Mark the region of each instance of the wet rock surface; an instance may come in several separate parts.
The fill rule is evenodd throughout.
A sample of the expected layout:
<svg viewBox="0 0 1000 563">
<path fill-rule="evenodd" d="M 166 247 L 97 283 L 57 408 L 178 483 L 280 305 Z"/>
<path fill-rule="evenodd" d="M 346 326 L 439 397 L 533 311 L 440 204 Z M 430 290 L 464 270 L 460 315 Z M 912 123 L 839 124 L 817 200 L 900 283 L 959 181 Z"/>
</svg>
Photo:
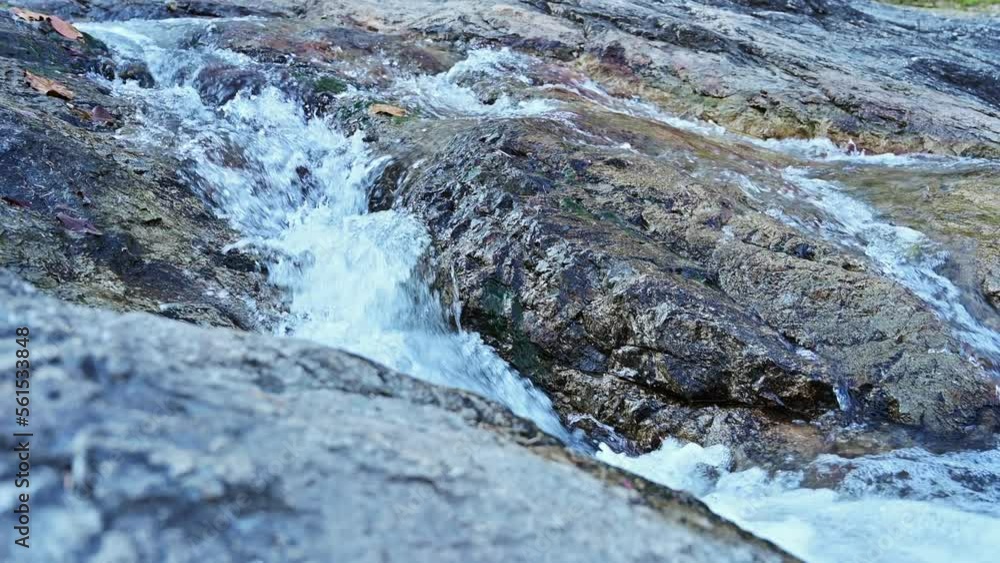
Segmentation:
<svg viewBox="0 0 1000 563">
<path fill-rule="evenodd" d="M 865 149 L 880 151 L 924 151 L 997 157 L 1000 138 L 1000 119 L 995 98 L 1000 25 L 995 18 L 954 16 L 890 7 L 874 2 L 744 2 L 700 3 L 640 0 L 608 3 L 596 0 L 498 2 L 466 0 L 443 2 L 322 2 L 308 12 L 341 22 L 363 22 L 367 27 L 389 33 L 423 33 L 439 39 L 480 40 L 518 47 L 570 60 L 624 95 L 638 94 L 676 112 L 718 122 L 730 128 L 761 137 L 828 136 L 839 141 L 852 140 Z"/>
<path fill-rule="evenodd" d="M 159 18 L 189 16 L 252 16 L 302 18 L 392 35 L 419 35 L 447 41 L 490 42 L 529 50 L 570 61 L 617 88 L 620 94 L 639 94 L 679 113 L 715 121 L 733 129 L 762 137 L 827 136 L 839 141 L 852 140 L 865 149 L 880 151 L 924 151 L 997 157 L 1000 127 L 996 100 L 1000 26 L 995 18 L 926 12 L 869 2 L 825 0 L 795 2 L 741 1 L 710 3 L 636 0 L 623 2 L 450 0 L 442 2 L 398 0 L 349 2 L 326 0 L 304 2 L 244 0 L 89 2 L 81 3 L 65 0 L 27 0 L 20 5 L 71 17 L 97 19 Z"/>
<path fill-rule="evenodd" d="M 590 414 L 651 448 L 665 435 L 728 445 L 757 461 L 792 452 L 807 458 L 820 451 L 855 448 L 840 427 L 852 421 L 888 421 L 954 438 L 980 427 L 985 438 L 996 425 L 996 399 L 986 374 L 965 360 L 946 326 L 908 291 L 859 265 L 856 258 L 800 234 L 755 210 L 734 186 L 702 184 L 652 160 L 632 155 L 625 161 L 595 150 L 582 151 L 560 141 L 571 133 L 545 126 L 505 125 L 465 132 L 441 151 L 422 157 L 433 164 L 411 173 L 396 203 L 424 216 L 438 242 L 444 288 L 454 271 L 462 297 L 463 322 L 488 336 L 514 365 L 544 387 L 564 412 Z M 572 174 L 574 163 L 585 163 L 583 174 Z"/>
<path fill-rule="evenodd" d="M 75 19 L 108 20 L 149 19 L 161 19 L 183 17 L 293 17 L 303 14 L 307 7 L 315 3 L 310 0 L 305 1 L 291 0 L 166 0 L 24 0 L 20 0 L 16 5 L 38 11 Z"/>
<path fill-rule="evenodd" d="M 862 171 L 850 171 L 854 184 L 894 220 L 933 234 L 940 239 L 952 241 L 956 256 L 972 256 L 972 261 L 952 263 L 950 268 L 962 271 L 960 275 L 970 286 L 979 287 L 988 304 L 974 303 L 974 307 L 991 307 L 1000 311 L 1000 233 L 1000 200 L 997 196 L 997 167 L 960 166 L 950 173 L 923 171 L 919 173 L 919 181 L 905 171 L 882 171 L 878 174 Z M 1000 319 L 995 315 L 986 314 L 994 330 L 1000 330 Z M 829 176 L 835 179 L 844 178 L 844 172 L 833 171 Z"/>
<path fill-rule="evenodd" d="M 32 446 L 31 489 L 33 530 L 45 530 L 45 540 L 32 537 L 31 560 L 52 563 L 84 561 L 487 561 L 791 561 L 795 560 L 710 513 L 700 502 L 564 450 L 557 442 L 496 404 L 466 393 L 431 386 L 351 355 L 308 343 L 218 329 L 208 330 L 143 314 L 122 315 L 74 307 L 41 295 L 6 274 L 0 276 L 0 323 L 5 334 L 29 325 L 32 357 Z M 16 469 L 6 464 L 1 472 L 10 479 Z M 5 435 L 4 448 L 16 445 Z M 18 547 L 3 547 L 9 557 Z"/>
</svg>

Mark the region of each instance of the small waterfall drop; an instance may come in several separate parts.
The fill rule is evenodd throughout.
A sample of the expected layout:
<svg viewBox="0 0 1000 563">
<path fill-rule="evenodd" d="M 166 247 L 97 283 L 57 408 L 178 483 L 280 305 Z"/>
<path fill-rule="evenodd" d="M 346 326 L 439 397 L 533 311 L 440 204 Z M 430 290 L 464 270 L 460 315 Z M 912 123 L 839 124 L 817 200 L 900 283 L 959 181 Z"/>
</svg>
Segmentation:
<svg viewBox="0 0 1000 563">
<path fill-rule="evenodd" d="M 520 376 L 474 333 L 450 329 L 445 311 L 419 272 L 431 240 L 422 225 L 410 215 L 394 211 L 367 213 L 367 190 L 389 159 L 369 152 L 360 132 L 347 137 L 322 119 L 307 117 L 299 106 L 272 85 L 252 95 L 241 92 L 217 108 L 203 101 L 195 87 L 200 73 L 229 68 L 251 68 L 254 63 L 241 54 L 182 41 L 190 31 L 213 26 L 197 19 L 164 21 L 88 24 L 80 27 L 108 44 L 120 57 L 144 60 L 155 78 L 156 88 L 144 89 L 132 82 L 114 84 L 121 94 L 140 100 L 143 127 L 137 138 L 170 147 L 190 166 L 183 171 L 192 186 L 244 236 L 240 245 L 263 249 L 274 257 L 268 266 L 272 282 L 287 290 L 291 308 L 278 331 L 357 353 L 433 383 L 466 389 L 503 403 L 515 413 L 535 421 L 543 430 L 566 441 L 570 438 L 545 395 Z"/>
</svg>

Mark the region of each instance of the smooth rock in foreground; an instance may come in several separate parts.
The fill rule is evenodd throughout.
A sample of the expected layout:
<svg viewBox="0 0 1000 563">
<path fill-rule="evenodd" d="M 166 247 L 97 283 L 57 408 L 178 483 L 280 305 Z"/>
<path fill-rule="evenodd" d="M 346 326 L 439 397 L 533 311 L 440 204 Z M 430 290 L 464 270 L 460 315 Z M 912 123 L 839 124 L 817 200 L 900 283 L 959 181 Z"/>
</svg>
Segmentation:
<svg viewBox="0 0 1000 563">
<path fill-rule="evenodd" d="M 483 399 L 462 392 L 433 387 L 351 355 L 307 343 L 218 329 L 208 330 L 143 314 L 120 315 L 74 307 L 43 296 L 6 276 L 0 278 L 0 332 L 12 335 L 18 326 L 30 326 L 32 466 L 31 472 L 32 558 L 20 561 L 71 562 L 428 561 L 439 562 L 500 561 L 788 561 L 787 555 L 709 513 L 698 501 L 569 453 L 530 423 Z M 3 457 L 3 482 L 13 482 L 12 456 Z M 25 556 L 8 542 L 0 557 Z M 13 338 L 4 338 L 3 356 L 12 357 Z M 13 490 L 5 491 L 4 506 L 11 507 Z M 8 433 L 2 439 L 5 450 L 14 446 Z"/>
</svg>

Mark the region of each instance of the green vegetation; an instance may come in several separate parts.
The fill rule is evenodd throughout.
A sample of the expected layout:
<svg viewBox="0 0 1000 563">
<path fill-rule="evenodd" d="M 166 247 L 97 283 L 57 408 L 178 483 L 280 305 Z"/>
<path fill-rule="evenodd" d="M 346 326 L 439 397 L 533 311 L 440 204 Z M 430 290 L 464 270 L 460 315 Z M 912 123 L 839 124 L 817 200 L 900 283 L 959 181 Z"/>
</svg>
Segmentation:
<svg viewBox="0 0 1000 563">
<path fill-rule="evenodd" d="M 536 375 L 547 369 L 538 348 L 521 328 L 523 317 L 523 308 L 517 295 L 510 287 L 495 278 L 491 278 L 486 281 L 479 304 L 482 311 L 483 322 L 477 326 L 480 331 L 508 346 L 510 351 L 510 362 L 523 374 L 530 376 Z"/>
<path fill-rule="evenodd" d="M 560 202 L 560 209 L 566 211 L 567 211 L 580 218 L 595 221 L 599 219 L 575 198 L 565 197 Z"/>
<path fill-rule="evenodd" d="M 347 87 L 346 83 L 336 78 L 327 76 L 317 79 L 314 84 L 314 90 L 318 93 L 324 93 L 339 94 L 346 91 Z"/>
</svg>

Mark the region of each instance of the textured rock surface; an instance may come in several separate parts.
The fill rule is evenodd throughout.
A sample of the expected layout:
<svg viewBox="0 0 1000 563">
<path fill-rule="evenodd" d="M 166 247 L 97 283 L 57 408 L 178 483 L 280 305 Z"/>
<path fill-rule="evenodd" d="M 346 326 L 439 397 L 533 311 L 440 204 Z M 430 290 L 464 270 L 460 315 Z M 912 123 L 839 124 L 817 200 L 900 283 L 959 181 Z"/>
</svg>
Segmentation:
<svg viewBox="0 0 1000 563">
<path fill-rule="evenodd" d="M 115 1 L 23 0 L 19 4 L 79 18 L 109 19 L 248 15 L 321 18 L 328 24 L 350 25 L 390 34 L 419 34 L 446 40 L 488 40 L 531 49 L 569 60 L 616 85 L 621 93 L 639 93 L 671 109 L 712 120 L 751 134 L 776 137 L 825 135 L 840 140 L 852 139 L 863 147 L 879 151 L 912 150 L 988 155 L 1000 155 L 1000 117 L 997 106 L 1000 22 L 995 18 L 968 17 L 892 7 L 873 2 L 848 2 L 841 0 L 732 0 L 724 2 L 690 2 L 675 0 L 445 0 L 311 0 L 303 2 L 284 0 Z"/>
<path fill-rule="evenodd" d="M 7 542 L 3 556 L 41 562 L 252 561 L 603 561 L 787 561 L 792 559 L 709 513 L 698 501 L 569 453 L 534 427 L 498 406 L 463 392 L 432 387 L 353 356 L 305 343 L 216 329 L 209 330 L 141 314 L 118 315 L 70 306 L 45 297 L 0 273 L 0 332 L 10 335 L 19 326 L 31 327 L 31 471 L 32 559 Z M 12 481 L 15 469 L 6 458 L 0 467 L 5 482 Z M 14 446 L 9 434 L 0 439 L 5 450 Z M 1 348 L 8 356 L 14 340 L 6 339 Z M 9 510 L 13 498 L 1 497 Z"/>
<path fill-rule="evenodd" d="M 316 4 L 313 0 L 137 0 L 20 0 L 15 4 L 45 13 L 51 13 L 75 19 L 114 20 L 139 19 L 160 19 L 178 17 L 292 17 L 304 14 L 308 7 Z"/>
<path fill-rule="evenodd" d="M 432 163 L 409 175 L 396 203 L 422 214 L 439 242 L 442 276 L 457 272 L 466 323 L 492 338 L 512 362 L 548 390 L 564 412 L 594 415 L 649 447 L 665 434 L 731 445 L 751 456 L 775 447 L 808 455 L 835 447 L 834 419 L 886 420 L 946 435 L 960 435 L 971 425 L 996 428 L 996 398 L 985 374 L 958 355 L 936 352 L 959 349 L 946 327 L 912 294 L 870 271 L 855 259 L 757 212 L 734 185 L 701 183 L 653 160 L 633 155 L 625 162 L 593 148 L 582 150 L 562 141 L 569 132 L 520 122 L 463 133 L 443 150 L 423 157 Z M 852 406 L 844 411 L 838 403 L 838 390 L 849 396 Z M 576 164 L 586 169 L 581 174 L 563 174 Z"/>
<path fill-rule="evenodd" d="M 837 0 L 692 2 L 635 0 L 614 1 L 588 0 L 522 1 L 454 0 L 435 2 L 425 0 L 351 1 L 328 0 L 311 4 L 307 13 L 392 33 L 423 33 L 441 39 L 487 39 L 566 58 L 617 86 L 621 94 L 639 93 L 672 110 L 711 119 L 735 129 L 760 136 L 828 136 L 840 140 L 851 139 L 872 150 L 919 150 L 988 155 L 1000 155 L 1000 116 L 997 105 L 1000 23 L 994 18 L 946 18 L 938 14 L 889 7 L 873 2 L 846 2 Z"/>
<path fill-rule="evenodd" d="M 966 170 L 953 174 L 923 170 L 919 175 L 903 171 L 873 173 L 860 170 L 846 172 L 833 177 L 843 177 L 850 173 L 852 182 L 860 186 L 864 194 L 890 215 L 893 220 L 936 235 L 940 239 L 953 241 L 970 260 L 960 265 L 969 270 L 965 275 L 971 283 L 980 285 L 984 296 L 996 309 L 1000 311 L 1000 205 L 998 167 Z M 1000 318 L 994 315 L 993 330 L 1000 330 Z"/>
</svg>

